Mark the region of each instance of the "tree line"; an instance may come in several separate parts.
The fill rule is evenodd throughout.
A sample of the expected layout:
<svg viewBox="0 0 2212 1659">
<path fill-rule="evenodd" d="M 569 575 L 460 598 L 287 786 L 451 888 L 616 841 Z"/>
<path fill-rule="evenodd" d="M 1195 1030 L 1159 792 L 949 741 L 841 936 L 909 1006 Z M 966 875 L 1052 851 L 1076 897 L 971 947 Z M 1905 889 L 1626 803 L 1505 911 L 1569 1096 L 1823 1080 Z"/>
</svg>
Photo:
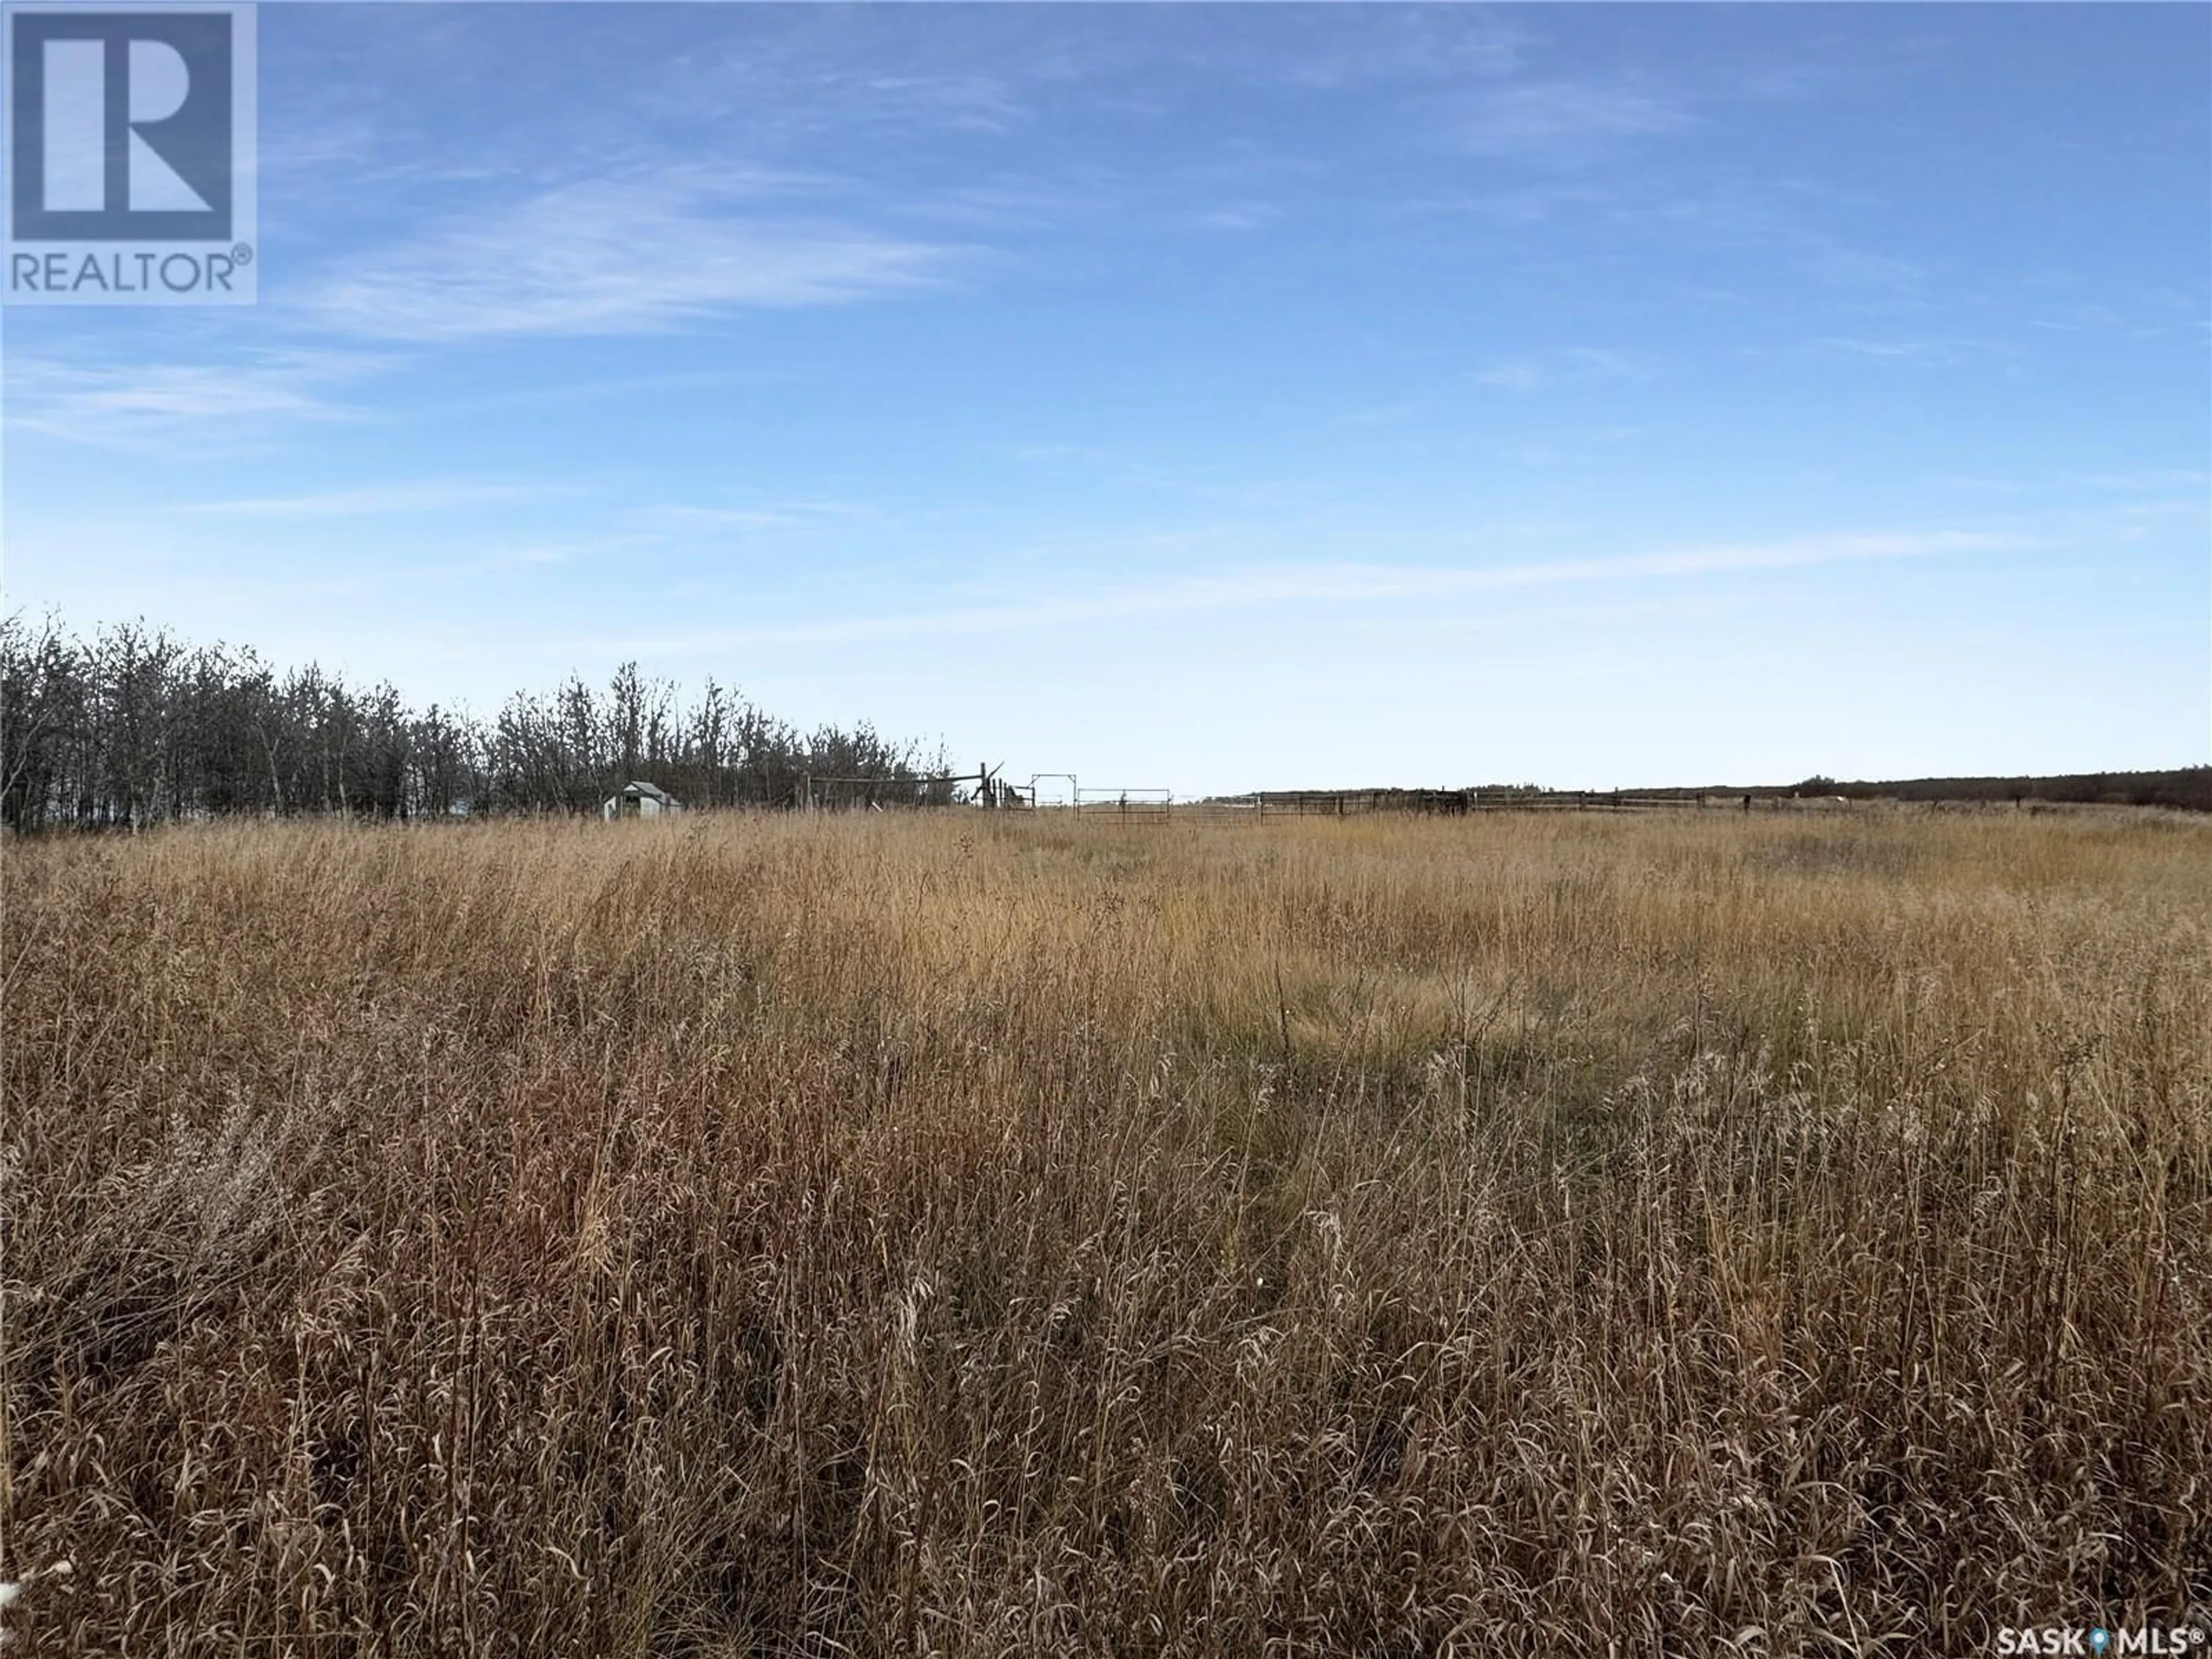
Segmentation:
<svg viewBox="0 0 2212 1659">
<path fill-rule="evenodd" d="M 249 647 L 192 644 L 143 622 L 108 626 L 82 640 L 51 615 L 36 623 L 20 612 L 0 618 L 0 821 L 15 829 L 130 827 L 222 815 L 337 815 L 392 819 L 483 813 L 590 811 L 633 778 L 654 783 L 689 806 L 789 805 L 806 798 L 905 804 L 949 800 L 942 760 L 881 736 L 868 724 L 802 732 L 710 678 L 695 697 L 625 663 L 603 689 L 573 676 L 550 693 L 514 692 L 489 720 L 438 704 L 413 708 L 390 683 L 362 687 L 313 665 L 281 671 Z"/>
</svg>

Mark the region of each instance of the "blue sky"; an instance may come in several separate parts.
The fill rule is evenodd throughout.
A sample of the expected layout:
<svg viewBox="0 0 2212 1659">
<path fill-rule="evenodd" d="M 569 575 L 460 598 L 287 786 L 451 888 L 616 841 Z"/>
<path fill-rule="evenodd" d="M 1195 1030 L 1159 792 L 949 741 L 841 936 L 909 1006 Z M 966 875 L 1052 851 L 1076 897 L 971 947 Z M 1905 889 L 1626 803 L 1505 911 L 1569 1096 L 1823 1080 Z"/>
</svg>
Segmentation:
<svg viewBox="0 0 2212 1659">
<path fill-rule="evenodd" d="M 260 11 L 261 303 L 253 310 L 12 310 L 4 320 L 7 601 L 89 623 L 136 615 L 490 713 L 506 690 L 639 663 L 690 685 L 710 672 L 798 722 L 854 720 L 1091 787 L 1545 781 L 1568 787 L 2183 765 L 2212 750 L 2212 7 L 887 8 L 267 5 Z"/>
</svg>

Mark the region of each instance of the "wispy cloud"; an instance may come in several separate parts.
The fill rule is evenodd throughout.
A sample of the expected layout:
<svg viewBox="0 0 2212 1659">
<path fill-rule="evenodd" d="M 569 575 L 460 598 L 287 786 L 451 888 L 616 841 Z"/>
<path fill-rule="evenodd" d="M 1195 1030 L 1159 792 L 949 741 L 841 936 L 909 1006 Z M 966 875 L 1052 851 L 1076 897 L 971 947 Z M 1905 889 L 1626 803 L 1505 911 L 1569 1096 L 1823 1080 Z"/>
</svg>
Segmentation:
<svg viewBox="0 0 2212 1659">
<path fill-rule="evenodd" d="M 1948 355 L 1943 349 L 1945 343 L 1910 340 L 1871 340 L 1822 337 L 1812 343 L 1816 348 L 1860 356 L 1894 360 L 1928 361 L 1949 361 Z"/>
<path fill-rule="evenodd" d="M 355 517 L 416 513 L 440 513 L 486 507 L 502 507 L 577 494 L 574 486 L 542 483 L 500 483 L 453 481 L 427 481 L 379 485 L 321 494 L 228 500 L 188 504 L 179 510 L 196 514 L 251 518 Z"/>
<path fill-rule="evenodd" d="M 781 502 L 759 507 L 732 507 L 672 503 L 654 504 L 636 508 L 629 515 L 631 522 L 647 534 L 681 539 L 749 532 L 787 532 L 880 516 L 875 509 L 855 503 L 806 501 Z"/>
<path fill-rule="evenodd" d="M 1191 216 L 1190 222 L 1200 229 L 1234 232 L 1248 232 L 1263 229 L 1285 217 L 1285 210 L 1278 204 L 1260 201 L 1243 201 L 1199 210 Z"/>
<path fill-rule="evenodd" d="M 2212 474 L 2197 468 L 2146 468 L 2129 471 L 2090 472 L 2069 475 L 2068 481 L 2087 489 L 2122 493 L 2160 492 L 2176 489 L 2202 492 L 2212 487 Z"/>
<path fill-rule="evenodd" d="M 1909 293 L 1924 285 L 1928 273 L 1915 262 L 1881 252 L 1850 245 L 1838 238 L 1814 230 L 1801 234 L 1801 261 L 1807 272 L 1823 285 L 1833 289 L 1885 290 L 1893 294 Z"/>
<path fill-rule="evenodd" d="M 1662 246 L 1694 249 L 1705 257 L 1719 251 L 1786 259 L 1822 289 L 1898 301 L 1916 296 L 1928 284 L 1929 272 L 1913 261 L 1869 247 L 1833 228 L 1829 221 L 1842 213 L 1862 213 L 1869 204 L 1832 186 L 1801 177 L 1785 175 L 1762 180 L 1728 177 L 1695 189 L 1570 194 L 1558 191 L 1544 200 L 1547 216 L 1583 212 L 1612 234 L 1652 239 Z"/>
<path fill-rule="evenodd" d="M 1357 15 L 1325 8 L 1280 8 L 1259 29 L 1225 8 L 1158 8 L 1137 27 L 1108 8 L 963 7 L 871 18 L 865 42 L 842 14 L 791 13 L 783 27 L 756 24 L 736 50 L 698 54 L 684 64 L 670 97 L 722 110 L 740 99 L 752 121 L 785 130 L 867 125 L 1001 130 L 1088 97 L 1093 108 L 1141 98 L 1155 105 L 1232 84 L 1321 91 L 1504 76 L 1519 66 L 1528 32 L 1491 10 L 1466 7 L 1385 7 Z"/>
<path fill-rule="evenodd" d="M 905 220 L 992 231 L 1042 228 L 1071 222 L 1094 219 L 1126 207 L 1109 179 L 1094 175 L 1066 180 L 1006 173 L 978 184 L 956 184 L 897 202 L 896 210 Z"/>
<path fill-rule="evenodd" d="M 1476 383 L 1506 392 L 1528 392 L 1547 387 L 1650 380 L 1656 370 L 1641 355 L 1602 348 L 1577 347 L 1495 362 L 1474 373 Z"/>
<path fill-rule="evenodd" d="M 877 639 L 994 634 L 1168 614 L 1217 611 L 1295 603 L 1335 605 L 1433 599 L 1565 584 L 1643 581 L 2004 550 L 2028 544 L 2027 538 L 1996 532 L 1951 530 L 1901 533 L 1841 534 L 1759 543 L 1699 546 L 1641 555 L 1480 567 L 1437 567 L 1329 562 L 1252 566 L 1222 573 L 1006 603 L 890 616 L 836 618 L 672 637 L 599 641 L 599 648 L 636 653 L 696 654 L 752 644 L 829 644 Z"/>
<path fill-rule="evenodd" d="M 678 167 L 631 177 L 592 179 L 554 185 L 518 203 L 439 225 L 408 244 L 354 256 L 351 274 L 328 280 L 306 302 L 312 321 L 356 337 L 428 343 L 513 335 L 612 336 L 659 332 L 738 308 L 829 305 L 941 280 L 969 249 L 890 237 L 854 224 L 791 211 L 799 181 L 740 172 Z"/>
<path fill-rule="evenodd" d="M 1842 354 L 1899 364 L 1934 368 L 1952 368 L 1978 359 L 2010 355 L 2008 349 L 1994 342 L 1953 337 L 1869 338 L 1845 337 L 1821 337 L 1810 343 L 1814 350 Z"/>
<path fill-rule="evenodd" d="M 2108 334 L 2138 339 L 2151 339 L 2171 334 L 2197 331 L 2179 313 L 2193 305 L 2183 296 L 2160 295 L 2169 302 L 2163 307 L 2142 303 L 2140 297 L 2124 311 L 2102 302 L 2082 302 L 2030 319 L 2030 326 L 2047 332 Z"/>
<path fill-rule="evenodd" d="M 1419 400 L 1407 400 L 1390 404 L 1371 405 L 1349 410 L 1331 417 L 1328 422 L 1331 426 L 1359 428 L 1402 425 L 1425 413 L 1429 405 Z"/>
<path fill-rule="evenodd" d="M 1409 198 L 1388 210 L 1392 216 L 1414 218 L 1465 214 L 1502 227 L 1524 227 L 1541 224 L 1571 214 L 1600 212 L 1611 208 L 1616 198 L 1613 190 L 1587 184 L 1542 184 L 1500 190 L 1442 191 Z"/>
<path fill-rule="evenodd" d="M 386 359 L 369 354 L 314 349 L 249 352 L 228 363 L 69 361 L 45 355 L 11 354 L 7 364 L 8 424 L 12 428 L 106 448 L 190 456 L 254 448 L 292 422 L 340 421 L 358 414 L 338 396 L 341 386 L 387 367 Z"/>
<path fill-rule="evenodd" d="M 1694 117 L 1675 99 L 1639 88 L 1571 80 L 1555 80 L 1503 85 L 1479 94 L 1455 125 L 1454 136 L 1461 145 L 1478 154 L 1530 158 L 1569 159 L 1581 157 L 1621 140 L 1669 133 L 1692 125 Z"/>
</svg>

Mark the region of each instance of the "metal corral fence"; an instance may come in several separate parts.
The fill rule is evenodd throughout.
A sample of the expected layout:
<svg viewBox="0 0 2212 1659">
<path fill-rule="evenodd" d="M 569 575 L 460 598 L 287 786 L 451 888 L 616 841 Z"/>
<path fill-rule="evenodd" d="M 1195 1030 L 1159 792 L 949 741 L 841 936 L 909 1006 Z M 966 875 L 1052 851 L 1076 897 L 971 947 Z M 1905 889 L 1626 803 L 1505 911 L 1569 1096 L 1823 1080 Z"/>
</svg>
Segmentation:
<svg viewBox="0 0 2212 1659">
<path fill-rule="evenodd" d="M 1840 797 L 1695 792 L 1674 793 L 1492 789 L 1377 789 L 1340 791 L 1272 791 L 1178 801 L 1168 789 L 1076 789 L 1071 803 L 1038 805 L 1037 811 L 1137 823 L 1203 821 L 1252 822 L 1289 817 L 1349 817 L 1382 813 L 1447 816 L 1511 811 L 1643 811 L 1662 810 L 1844 810 L 1850 805 Z"/>
</svg>

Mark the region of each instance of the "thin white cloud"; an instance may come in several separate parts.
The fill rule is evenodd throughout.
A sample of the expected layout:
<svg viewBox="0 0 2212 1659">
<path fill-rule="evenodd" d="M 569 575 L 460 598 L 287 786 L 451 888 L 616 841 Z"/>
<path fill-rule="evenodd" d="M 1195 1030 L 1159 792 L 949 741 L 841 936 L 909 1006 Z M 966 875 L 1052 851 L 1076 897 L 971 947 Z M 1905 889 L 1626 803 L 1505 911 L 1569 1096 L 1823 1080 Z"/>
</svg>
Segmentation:
<svg viewBox="0 0 2212 1659">
<path fill-rule="evenodd" d="M 1480 94 L 1455 129 L 1460 144 L 1480 154 L 1527 158 L 1574 155 L 1620 140 L 1669 133 L 1691 125 L 1693 118 L 1680 104 L 1667 97 L 1634 88 L 1566 80 L 1508 84 Z"/>
<path fill-rule="evenodd" d="M 1100 177 L 1064 180 L 1006 173 L 979 183 L 957 185 L 898 200 L 895 208 L 906 219 L 983 230 L 1032 229 L 1097 218 L 1127 208 L 1119 192 Z"/>
<path fill-rule="evenodd" d="M 1826 287 L 1847 289 L 1871 289 L 1897 295 L 1907 294 L 1924 285 L 1928 272 L 1913 262 L 1881 252 L 1854 246 L 1820 232 L 1809 232 L 1802 238 L 1806 248 L 1800 258 L 1805 270 Z"/>
<path fill-rule="evenodd" d="M 761 507 L 735 507 L 665 503 L 638 507 L 629 514 L 631 521 L 647 533 L 678 539 L 734 533 L 793 531 L 826 524 L 879 516 L 874 509 L 857 504 L 832 501 L 789 501 Z"/>
<path fill-rule="evenodd" d="M 755 27 L 729 52 L 702 54 L 682 64 L 671 100 L 720 113 L 738 102 L 755 124 L 784 131 L 884 125 L 1003 129 L 1082 96 L 1127 104 L 1133 84 L 1158 103 L 1226 84 L 1325 89 L 1498 77 L 1518 68 L 1528 33 L 1492 11 L 1467 7 L 1377 7 L 1357 15 L 1327 7 L 1279 9 L 1259 30 L 1231 9 L 1198 6 L 1159 9 L 1136 29 L 1108 9 L 981 7 L 872 17 L 867 38 L 802 11 L 787 27 Z"/>
<path fill-rule="evenodd" d="M 1602 348 L 1575 347 L 1492 362 L 1473 375 L 1477 383 L 1497 389 L 1525 393 L 1547 387 L 1649 380 L 1655 371 L 1648 360 L 1637 354 Z"/>
<path fill-rule="evenodd" d="M 2090 472 L 2071 475 L 2067 481 L 2089 489 L 2127 493 L 2180 489 L 2203 490 L 2212 484 L 2212 473 L 2196 468 L 2146 468 L 2135 471 Z"/>
<path fill-rule="evenodd" d="M 1542 373 L 1538 364 L 1528 360 L 1497 362 L 1476 373 L 1474 377 L 1478 383 L 1498 389 L 1517 392 L 1534 391 L 1543 383 Z"/>
<path fill-rule="evenodd" d="M 182 455 L 217 453 L 258 447 L 276 431 L 293 423 L 351 419 L 360 413 L 337 396 L 342 386 L 387 367 L 385 358 L 353 352 L 305 349 L 250 354 L 229 364 L 67 361 L 49 356 L 12 354 L 6 365 L 9 428 L 100 447 Z"/>
<path fill-rule="evenodd" d="M 354 255 L 349 274 L 331 279 L 308 298 L 307 314 L 319 325 L 356 337 L 428 343 L 518 335 L 612 336 L 659 332 L 738 308 L 830 305 L 940 281 L 966 251 L 953 246 L 891 238 L 855 225 L 770 210 L 792 189 L 792 181 L 705 169 L 675 168 L 636 177 L 594 179 L 554 185 L 520 203 L 444 223 L 409 244 Z"/>
<path fill-rule="evenodd" d="M 1419 218 L 1468 214 L 1501 227 L 1516 228 L 1542 224 L 1571 214 L 1592 214 L 1610 210 L 1618 198 L 1611 189 L 1580 183 L 1534 185 L 1502 190 L 1440 191 L 1408 198 L 1385 209 L 1389 216 Z"/>
<path fill-rule="evenodd" d="M 1956 361 L 1946 342 L 1911 340 L 1873 340 L 1837 337 L 1824 337 L 1813 342 L 1817 348 L 1860 356 L 1900 361 Z"/>
<path fill-rule="evenodd" d="M 447 512 L 480 507 L 507 506 L 576 493 L 574 487 L 562 485 L 428 481 L 373 486 L 342 491 L 290 496 L 238 499 L 188 504 L 179 510 L 195 514 L 258 518 L 354 517 L 396 514 Z"/>
<path fill-rule="evenodd" d="M 2013 356 L 2013 349 L 1996 342 L 1955 337 L 1872 338 L 1854 337 L 1822 337 L 1809 343 L 1813 350 L 1848 355 L 1900 364 L 1936 368 L 1953 368 L 1982 358 Z"/>
<path fill-rule="evenodd" d="M 933 637 L 1003 633 L 1158 615 L 1224 611 L 1285 603 L 1350 604 L 1439 599 L 1562 584 L 1674 579 L 2010 550 L 2028 544 L 2027 537 L 1969 530 L 1905 533 L 1841 534 L 1773 542 L 1704 546 L 1650 554 L 1474 568 L 1322 563 L 1248 567 L 1219 574 L 1008 603 L 901 615 L 838 618 L 676 637 L 597 642 L 602 648 L 637 654 L 698 654 L 747 645 L 828 644 L 899 637 Z"/>
<path fill-rule="evenodd" d="M 1783 176 L 1761 184 L 1725 180 L 1696 191 L 1620 191 L 1596 188 L 1528 191 L 1504 198 L 1508 211 L 1516 201 L 1525 204 L 1519 222 L 1582 216 L 1618 235 L 1654 238 L 1662 245 L 1694 250 L 1704 258 L 1723 251 L 1787 259 L 1823 288 L 1897 304 L 1916 298 L 1929 275 L 1915 263 L 1858 244 L 1839 234 L 1815 216 L 1840 208 L 1864 209 L 1868 204 L 1832 187 L 1798 177 Z M 1733 301 L 1745 297 L 1741 292 L 1705 284 L 1698 290 L 1705 298 Z M 1484 198 L 1445 199 L 1442 204 L 1480 211 Z"/>
<path fill-rule="evenodd" d="M 1189 222 L 1200 229 L 1230 232 L 1249 232 L 1264 229 L 1286 217 L 1285 210 L 1275 204 L 1259 201 L 1245 201 L 1196 211 L 1191 216 Z"/>
<path fill-rule="evenodd" d="M 1338 428 L 1366 428 L 1403 425 L 1426 412 L 1429 406 L 1425 401 L 1411 399 L 1396 403 L 1370 405 L 1346 410 L 1328 418 L 1327 425 Z"/>
</svg>

